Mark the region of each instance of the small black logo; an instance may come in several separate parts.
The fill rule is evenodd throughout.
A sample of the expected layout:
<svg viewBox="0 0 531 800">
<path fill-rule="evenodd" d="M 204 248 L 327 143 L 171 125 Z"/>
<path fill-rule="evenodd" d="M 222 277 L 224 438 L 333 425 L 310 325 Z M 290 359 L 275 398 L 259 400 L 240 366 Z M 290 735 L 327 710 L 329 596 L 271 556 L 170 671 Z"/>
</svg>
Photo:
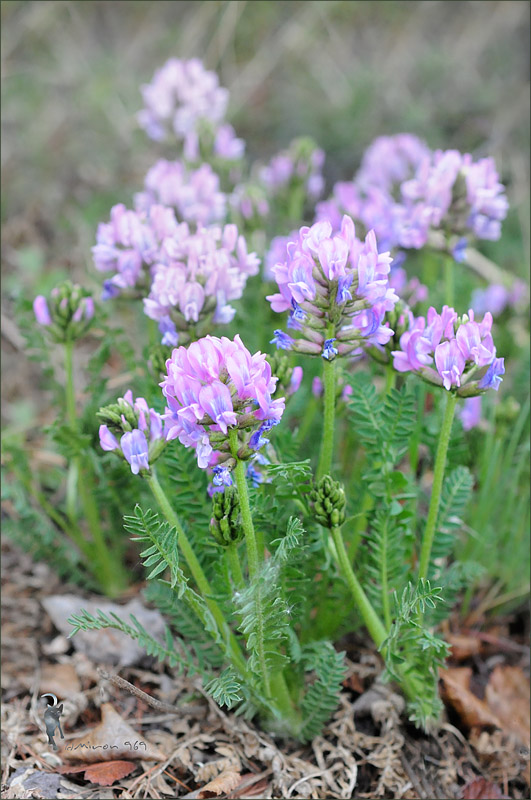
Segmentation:
<svg viewBox="0 0 531 800">
<path fill-rule="evenodd" d="M 47 693 L 40 696 L 53 698 L 53 704 L 48 704 L 44 714 L 44 718 L 48 739 L 48 743 L 52 745 L 54 750 L 58 749 L 54 739 L 54 733 L 57 727 L 59 731 L 61 738 L 64 739 L 64 737 L 60 722 L 60 717 L 63 711 L 63 705 L 62 703 L 58 705 L 58 699 L 53 693 Z"/>
</svg>

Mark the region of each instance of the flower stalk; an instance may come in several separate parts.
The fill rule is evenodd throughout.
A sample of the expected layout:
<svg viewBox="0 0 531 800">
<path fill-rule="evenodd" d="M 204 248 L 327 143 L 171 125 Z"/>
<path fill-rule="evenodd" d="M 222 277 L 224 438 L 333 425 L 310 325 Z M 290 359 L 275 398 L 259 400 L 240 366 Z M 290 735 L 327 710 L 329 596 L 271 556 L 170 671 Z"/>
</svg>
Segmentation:
<svg viewBox="0 0 531 800">
<path fill-rule="evenodd" d="M 230 628 L 218 604 L 213 598 L 214 593 L 189 540 L 158 479 L 153 467 L 150 474 L 146 475 L 147 482 L 166 520 L 177 530 L 178 544 L 192 575 L 212 614 L 218 627 L 222 640 L 227 642 L 233 663 L 242 674 L 246 674 L 246 664 L 238 642 Z"/>
<path fill-rule="evenodd" d="M 422 542 L 418 576 L 419 580 L 428 577 L 430 558 L 435 532 L 440 503 L 442 487 L 452 426 L 457 402 L 457 394 L 446 392 L 446 402 L 441 430 L 437 449 L 432 489 L 426 527 Z"/>
<path fill-rule="evenodd" d="M 317 475 L 318 480 L 326 474 L 331 474 L 334 445 L 335 414 L 336 396 L 336 382 L 335 359 L 329 360 L 323 359 L 324 412 L 323 415 L 323 427 Z"/>
</svg>

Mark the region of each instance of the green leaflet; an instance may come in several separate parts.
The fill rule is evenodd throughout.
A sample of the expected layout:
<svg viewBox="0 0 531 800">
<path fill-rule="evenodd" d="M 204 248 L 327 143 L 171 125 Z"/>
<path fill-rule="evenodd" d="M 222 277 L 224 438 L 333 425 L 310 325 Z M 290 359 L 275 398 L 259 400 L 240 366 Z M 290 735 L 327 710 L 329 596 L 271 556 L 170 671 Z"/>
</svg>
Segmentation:
<svg viewBox="0 0 531 800">
<path fill-rule="evenodd" d="M 186 587 L 187 580 L 179 566 L 178 539 L 176 529 L 167 522 L 161 520 L 158 514 L 148 509 L 145 513 L 137 503 L 134 510 L 134 516 L 124 516 L 124 528 L 132 534 L 132 541 L 148 542 L 152 545 L 140 553 L 144 568 L 152 568 L 147 577 L 148 581 L 168 569 L 170 570 L 172 588 L 177 587 L 178 597 L 182 597 Z"/>
<path fill-rule="evenodd" d="M 344 652 L 337 652 L 331 643 L 327 641 L 320 641 L 305 645 L 302 649 L 301 660 L 306 671 L 314 671 L 315 679 L 307 689 L 301 704 L 302 720 L 300 735 L 303 740 L 309 741 L 321 733 L 323 726 L 328 720 L 338 705 L 342 682 L 345 674 Z"/>
</svg>

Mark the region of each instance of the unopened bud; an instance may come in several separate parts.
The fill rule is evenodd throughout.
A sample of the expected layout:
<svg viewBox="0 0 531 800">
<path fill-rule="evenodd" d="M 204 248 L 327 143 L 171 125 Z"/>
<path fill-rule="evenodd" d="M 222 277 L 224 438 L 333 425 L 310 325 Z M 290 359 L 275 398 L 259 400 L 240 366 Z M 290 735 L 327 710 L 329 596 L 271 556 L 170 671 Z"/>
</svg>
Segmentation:
<svg viewBox="0 0 531 800">
<path fill-rule="evenodd" d="M 239 500 L 237 490 L 234 486 L 226 486 L 224 492 L 216 492 L 212 498 L 212 517 L 210 525 L 210 529 L 214 538 L 219 545 L 226 547 L 236 543 L 242 540 L 244 533 L 241 521 Z"/>
<path fill-rule="evenodd" d="M 341 526 L 345 519 L 346 498 L 342 485 L 333 479 L 328 475 L 326 475 L 318 481 L 310 494 L 310 499 L 314 506 L 315 517 L 319 523 L 325 527 L 332 528 Z"/>
</svg>

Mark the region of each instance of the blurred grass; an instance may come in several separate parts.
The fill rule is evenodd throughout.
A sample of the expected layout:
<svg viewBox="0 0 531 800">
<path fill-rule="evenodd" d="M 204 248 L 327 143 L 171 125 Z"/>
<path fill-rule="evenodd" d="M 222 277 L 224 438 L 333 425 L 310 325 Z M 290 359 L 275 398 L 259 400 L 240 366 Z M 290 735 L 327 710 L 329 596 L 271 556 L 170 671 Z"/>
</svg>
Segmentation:
<svg viewBox="0 0 531 800">
<path fill-rule="evenodd" d="M 139 85 L 150 80 L 155 69 L 171 56 L 201 58 L 220 74 L 221 82 L 231 90 L 231 117 L 253 156 L 268 156 L 298 134 L 310 134 L 326 149 L 328 182 L 353 175 L 364 149 L 376 135 L 408 130 L 426 138 L 432 147 L 451 147 L 494 155 L 508 185 L 515 220 L 517 248 L 511 267 L 520 272 L 529 252 L 529 124 L 528 59 L 529 6 L 528 2 L 340 2 L 333 0 L 306 2 L 144 2 L 74 2 L 5 0 L 2 4 L 3 182 L 2 218 L 8 246 L 7 268 L 18 268 L 8 247 L 41 243 L 46 248 L 46 258 L 78 272 L 90 267 L 90 252 L 96 224 L 117 200 L 128 202 L 158 151 L 136 127 L 135 113 L 141 106 Z"/>
</svg>

